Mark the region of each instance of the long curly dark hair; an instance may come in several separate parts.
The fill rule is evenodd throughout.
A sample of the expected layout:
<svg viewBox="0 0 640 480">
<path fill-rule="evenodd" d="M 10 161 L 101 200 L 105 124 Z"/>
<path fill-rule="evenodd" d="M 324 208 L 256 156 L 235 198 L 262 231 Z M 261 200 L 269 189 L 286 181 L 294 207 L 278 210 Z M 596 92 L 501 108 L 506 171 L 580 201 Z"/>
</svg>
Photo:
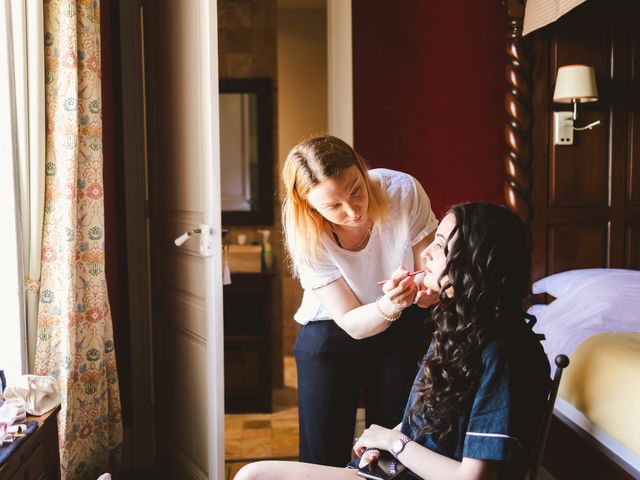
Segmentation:
<svg viewBox="0 0 640 480">
<path fill-rule="evenodd" d="M 446 442 L 454 428 L 453 419 L 469 408 L 481 374 L 481 352 L 489 342 L 506 338 L 520 325 L 525 325 L 523 299 L 529 291 L 530 269 L 530 256 L 526 229 L 520 218 L 504 207 L 486 203 L 468 203 L 455 206 L 448 212 L 455 216 L 456 224 L 445 246 L 447 264 L 440 278 L 440 301 L 433 313 L 434 330 L 431 355 L 424 358 L 421 367 L 425 373 L 419 384 L 416 400 L 410 410 L 409 420 L 420 434 L 430 433 L 437 441 Z"/>
</svg>

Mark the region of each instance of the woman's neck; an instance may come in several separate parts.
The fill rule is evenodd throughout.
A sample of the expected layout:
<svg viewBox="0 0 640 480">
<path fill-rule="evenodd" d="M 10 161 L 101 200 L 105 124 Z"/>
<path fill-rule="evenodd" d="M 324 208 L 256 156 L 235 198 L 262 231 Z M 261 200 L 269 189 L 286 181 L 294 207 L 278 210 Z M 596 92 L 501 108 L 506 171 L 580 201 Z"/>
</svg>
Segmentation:
<svg viewBox="0 0 640 480">
<path fill-rule="evenodd" d="M 367 244 L 370 237 L 373 226 L 373 222 L 369 220 L 362 224 L 354 227 L 335 224 L 329 222 L 328 226 L 330 234 L 337 245 L 341 248 L 351 251 L 358 251 L 364 248 Z"/>
</svg>

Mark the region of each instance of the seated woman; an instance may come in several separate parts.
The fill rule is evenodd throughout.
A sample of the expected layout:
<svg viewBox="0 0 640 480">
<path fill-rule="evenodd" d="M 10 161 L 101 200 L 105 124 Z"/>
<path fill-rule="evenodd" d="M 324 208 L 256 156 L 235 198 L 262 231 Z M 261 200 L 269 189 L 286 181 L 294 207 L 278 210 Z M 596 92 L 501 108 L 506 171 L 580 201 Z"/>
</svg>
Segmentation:
<svg viewBox="0 0 640 480">
<path fill-rule="evenodd" d="M 517 479 L 525 477 L 546 399 L 549 380 L 549 364 L 538 339 L 525 319 L 523 300 L 529 290 L 530 262 L 526 229 L 518 217 L 507 209 L 493 204 L 469 203 L 453 207 L 437 228 L 435 240 L 421 253 L 426 265 L 425 288 L 439 293 L 440 301 L 433 313 L 434 337 L 412 388 L 402 422 L 394 430 L 372 425 L 357 439 L 353 448 L 360 457 L 352 466 L 362 466 L 378 458 L 381 450 L 387 450 L 408 469 L 401 478 L 423 479 Z M 334 480 L 359 478 L 356 470 L 292 462 L 266 461 L 244 466 L 235 478 L 239 480 L 256 479 L 285 479 Z M 368 365 L 353 365 L 354 376 Z"/>
</svg>

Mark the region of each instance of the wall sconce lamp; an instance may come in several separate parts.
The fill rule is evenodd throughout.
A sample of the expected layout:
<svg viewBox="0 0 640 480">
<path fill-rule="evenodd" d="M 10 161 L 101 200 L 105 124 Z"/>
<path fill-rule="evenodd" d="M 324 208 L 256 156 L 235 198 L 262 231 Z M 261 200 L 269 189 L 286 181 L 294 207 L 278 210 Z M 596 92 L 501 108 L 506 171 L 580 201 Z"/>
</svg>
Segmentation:
<svg viewBox="0 0 640 480">
<path fill-rule="evenodd" d="M 575 127 L 574 123 L 577 119 L 577 107 L 578 103 L 594 102 L 598 100 L 598 95 L 594 68 L 586 65 L 566 65 L 558 69 L 553 99 L 554 103 L 573 103 L 573 112 L 562 111 L 554 113 L 554 145 L 573 145 L 574 131 L 590 130 L 601 123 L 600 119 L 583 127 Z"/>
</svg>

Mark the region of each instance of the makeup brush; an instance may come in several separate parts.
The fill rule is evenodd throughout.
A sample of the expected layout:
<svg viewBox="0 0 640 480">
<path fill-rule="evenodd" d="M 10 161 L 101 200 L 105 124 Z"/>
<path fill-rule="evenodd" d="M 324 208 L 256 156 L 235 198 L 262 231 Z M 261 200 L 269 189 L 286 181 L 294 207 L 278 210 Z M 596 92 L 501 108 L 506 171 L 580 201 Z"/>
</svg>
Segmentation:
<svg viewBox="0 0 640 480">
<path fill-rule="evenodd" d="M 425 272 L 425 269 L 421 269 L 413 272 L 409 272 L 408 275 L 409 276 L 414 276 L 421 273 Z M 377 282 L 377 285 L 382 285 L 392 279 L 388 279 L 384 280 L 381 280 Z"/>
</svg>

